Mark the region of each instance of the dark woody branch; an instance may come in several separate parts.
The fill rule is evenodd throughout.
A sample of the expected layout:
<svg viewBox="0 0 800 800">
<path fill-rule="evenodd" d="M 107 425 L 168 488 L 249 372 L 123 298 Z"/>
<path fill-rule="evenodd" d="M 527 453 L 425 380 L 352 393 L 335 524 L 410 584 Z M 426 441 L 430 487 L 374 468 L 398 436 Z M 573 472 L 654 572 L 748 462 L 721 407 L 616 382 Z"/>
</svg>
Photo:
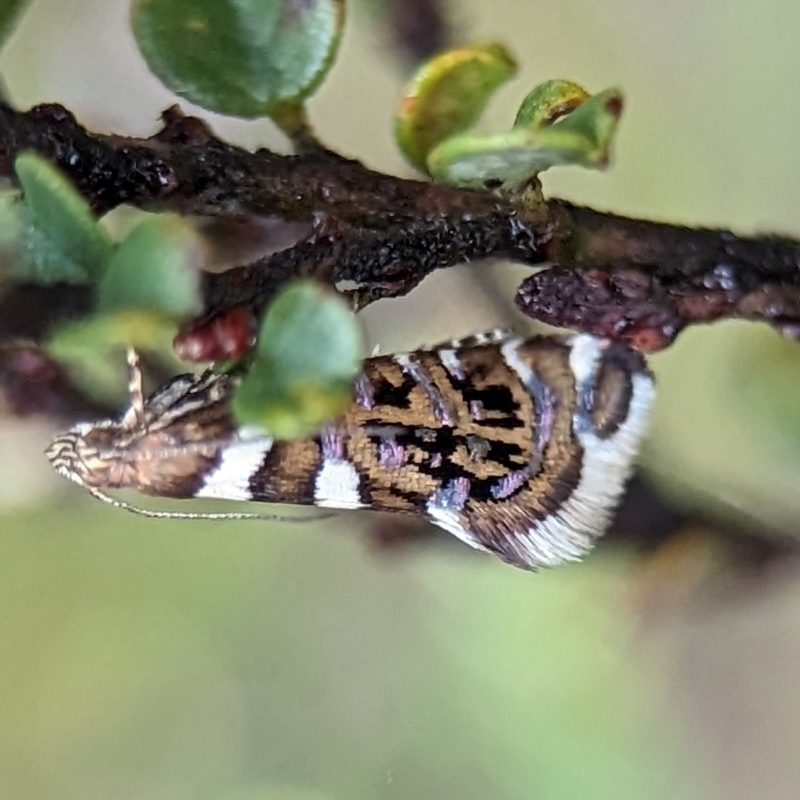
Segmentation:
<svg viewBox="0 0 800 800">
<path fill-rule="evenodd" d="M 667 347 L 685 325 L 728 317 L 767 321 L 792 337 L 800 335 L 800 241 L 774 236 L 741 238 L 729 231 L 697 229 L 624 218 L 562 203 L 561 208 L 569 220 L 559 227 L 572 233 L 558 238 L 558 249 L 553 255 L 554 268 L 527 278 L 518 291 L 517 302 L 523 311 L 543 321 L 579 329 L 625 341 L 648 351 Z"/>
<path fill-rule="evenodd" d="M 0 173 L 11 175 L 14 157 L 24 149 L 34 149 L 62 168 L 99 214 L 124 203 L 146 208 L 169 209 L 189 214 L 241 216 L 254 215 L 280 216 L 287 220 L 312 220 L 315 214 L 331 214 L 343 225 L 385 228 L 390 226 L 418 224 L 437 219 L 481 216 L 510 206 L 487 193 L 468 191 L 411 180 L 403 180 L 369 170 L 359 163 L 326 150 L 313 150 L 302 155 L 279 155 L 263 148 L 253 153 L 217 139 L 202 120 L 183 116 L 176 107 L 163 113 L 164 127 L 152 137 L 145 140 L 90 134 L 61 105 L 49 104 L 22 113 L 0 104 Z"/>
<path fill-rule="evenodd" d="M 291 248 L 274 254 L 248 266 L 206 276 L 205 285 L 206 306 L 211 314 L 242 304 L 259 311 L 277 286 L 294 276 L 312 276 L 334 283 L 349 281 L 360 287 L 353 292 L 356 306 L 361 307 L 382 297 L 392 297 L 407 293 L 432 271 L 477 259 L 502 256 L 536 264 L 546 259 L 547 243 L 545 237 L 537 237 L 535 228 L 514 225 L 514 217 L 500 208 L 473 218 L 452 219 L 446 216 L 409 225 L 392 226 L 383 231 L 366 228 L 352 228 L 318 236 L 314 231 L 310 237 Z"/>
<path fill-rule="evenodd" d="M 218 140 L 203 122 L 172 109 L 164 113 L 164 126 L 155 136 L 144 140 L 92 134 L 81 127 L 64 107 L 47 104 L 22 113 L 0 105 L 0 173 L 12 176 L 15 155 L 32 148 L 62 167 L 99 214 L 125 202 L 144 208 L 245 219 L 256 214 L 312 223 L 311 234 L 295 246 L 245 266 L 205 277 L 205 319 L 240 304 L 259 311 L 279 285 L 294 276 L 314 276 L 332 283 L 353 281 L 356 305 L 406 293 L 434 270 L 481 258 L 505 258 L 532 265 L 553 265 L 525 280 L 516 300 L 525 313 L 552 324 L 573 327 L 631 342 L 649 350 L 666 346 L 686 324 L 731 316 L 766 320 L 792 334 L 800 328 L 800 242 L 778 237 L 740 238 L 727 231 L 699 230 L 620 217 L 543 198 L 537 184 L 518 195 L 466 190 L 381 174 L 321 148 L 290 157 L 263 150 L 252 153 Z M 60 313 L 60 287 L 52 288 L 52 303 L 42 296 L 43 316 Z M 3 315 L 15 306 L 16 286 L 6 297 Z M 13 324 L 3 319 L 4 335 L 13 334 Z"/>
</svg>

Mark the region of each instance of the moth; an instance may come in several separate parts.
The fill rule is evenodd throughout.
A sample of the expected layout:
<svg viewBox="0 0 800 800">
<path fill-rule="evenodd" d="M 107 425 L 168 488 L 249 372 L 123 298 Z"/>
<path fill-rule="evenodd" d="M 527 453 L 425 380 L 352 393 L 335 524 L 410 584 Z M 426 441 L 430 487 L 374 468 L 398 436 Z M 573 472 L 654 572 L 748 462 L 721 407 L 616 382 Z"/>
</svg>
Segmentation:
<svg viewBox="0 0 800 800">
<path fill-rule="evenodd" d="M 228 408 L 238 377 L 225 374 L 179 375 L 145 400 L 137 361 L 131 361 L 131 406 L 121 419 L 81 424 L 56 437 L 46 453 L 57 471 L 105 501 L 151 516 L 209 517 L 249 517 L 250 513 L 212 514 L 157 512 L 136 509 L 105 494 L 105 489 L 132 488 L 149 495 L 172 498 L 206 498 L 311 505 L 326 509 L 373 509 L 423 517 L 471 546 L 522 568 L 535 569 L 581 558 L 604 531 L 630 474 L 654 395 L 654 382 L 642 356 L 627 346 L 587 335 L 518 337 L 508 331 L 493 331 L 406 353 L 374 356 L 365 360 L 348 408 L 312 438 L 276 442 L 262 430 L 237 426 Z"/>
</svg>

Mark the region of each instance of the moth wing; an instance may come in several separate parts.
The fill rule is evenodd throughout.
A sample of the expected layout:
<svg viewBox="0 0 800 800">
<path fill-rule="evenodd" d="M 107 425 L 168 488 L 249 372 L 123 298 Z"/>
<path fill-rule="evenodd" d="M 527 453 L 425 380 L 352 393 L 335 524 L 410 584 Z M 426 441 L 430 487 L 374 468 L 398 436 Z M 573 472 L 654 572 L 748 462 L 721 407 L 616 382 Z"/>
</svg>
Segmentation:
<svg viewBox="0 0 800 800">
<path fill-rule="evenodd" d="M 582 449 L 581 457 L 575 461 L 578 470 L 568 477 L 567 492 L 560 499 L 556 497 L 559 487 L 554 480 L 543 488 L 537 485 L 537 474 L 520 477 L 508 476 L 508 496 L 479 500 L 468 497 L 463 503 L 456 481 L 446 485 L 432 496 L 427 505 L 427 516 L 432 522 L 475 548 L 493 553 L 506 562 L 528 569 L 554 566 L 563 562 L 580 560 L 606 530 L 633 469 L 641 438 L 646 430 L 648 413 L 653 397 L 653 384 L 648 375 L 638 375 L 633 378 L 634 387 L 629 414 L 612 435 L 602 438 L 585 423 L 584 413 L 577 410 L 573 429 Z"/>
<path fill-rule="evenodd" d="M 511 328 L 497 327 L 465 336 L 448 339 L 425 348 L 429 350 L 453 349 L 456 350 L 470 348 L 490 344 L 498 344 L 518 336 Z"/>
</svg>

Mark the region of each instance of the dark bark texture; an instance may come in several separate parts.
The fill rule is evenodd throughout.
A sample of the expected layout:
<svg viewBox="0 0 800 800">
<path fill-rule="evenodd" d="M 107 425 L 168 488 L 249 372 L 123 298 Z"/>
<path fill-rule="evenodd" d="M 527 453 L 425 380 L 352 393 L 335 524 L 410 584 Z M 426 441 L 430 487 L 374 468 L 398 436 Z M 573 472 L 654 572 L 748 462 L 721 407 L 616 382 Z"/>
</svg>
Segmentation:
<svg viewBox="0 0 800 800">
<path fill-rule="evenodd" d="M 306 224 L 308 233 L 293 245 L 227 271 L 203 275 L 204 310 L 185 327 L 193 334 L 237 308 L 257 317 L 280 285 L 294 277 L 312 277 L 335 286 L 345 285 L 355 307 L 407 293 L 434 270 L 487 258 L 511 260 L 543 268 L 523 281 L 515 300 L 524 313 L 553 325 L 573 328 L 627 342 L 649 352 L 668 346 L 686 325 L 727 317 L 767 321 L 791 336 L 800 334 L 800 242 L 777 236 L 744 238 L 724 230 L 705 230 L 625 218 L 543 197 L 537 182 L 517 192 L 473 191 L 382 174 L 312 143 L 296 155 L 282 155 L 262 149 L 253 153 L 219 140 L 204 122 L 172 108 L 164 112 L 162 129 L 149 139 L 135 139 L 89 132 L 62 105 L 48 104 L 22 112 L 0 104 L 0 174 L 14 180 L 13 163 L 20 151 L 35 150 L 63 169 L 98 214 L 122 204 L 243 222 L 265 217 Z M 85 314 L 91 305 L 90 289 L 60 285 L 45 287 L 11 282 L 0 295 L 0 338 L 8 348 L 14 340 L 35 343 L 56 323 Z"/>
<path fill-rule="evenodd" d="M 219 140 L 202 121 L 169 108 L 161 131 L 145 140 L 89 133 L 60 105 L 43 105 L 24 112 L 0 106 L 0 173 L 13 178 L 13 158 L 24 149 L 35 149 L 65 171 L 99 214 L 126 202 L 147 209 L 170 209 L 181 213 L 242 219 L 261 215 L 310 223 L 312 232 L 296 245 L 250 264 L 207 277 L 204 317 L 209 319 L 239 304 L 260 312 L 277 287 L 293 276 L 313 276 L 331 283 L 351 281 L 356 305 L 406 293 L 434 270 L 484 258 L 504 258 L 533 265 L 553 265 L 522 283 L 517 300 L 525 313 L 551 324 L 574 327 L 655 350 L 665 346 L 688 324 L 733 316 L 767 321 L 792 334 L 800 327 L 800 242 L 779 236 L 743 238 L 723 230 L 700 230 L 621 217 L 542 197 L 538 185 L 516 195 L 459 189 L 381 174 L 320 147 L 297 155 L 280 155 L 264 149 L 252 153 Z M 65 305 L 78 309 L 72 297 Z M 61 297 L 63 287 L 50 290 Z"/>
</svg>

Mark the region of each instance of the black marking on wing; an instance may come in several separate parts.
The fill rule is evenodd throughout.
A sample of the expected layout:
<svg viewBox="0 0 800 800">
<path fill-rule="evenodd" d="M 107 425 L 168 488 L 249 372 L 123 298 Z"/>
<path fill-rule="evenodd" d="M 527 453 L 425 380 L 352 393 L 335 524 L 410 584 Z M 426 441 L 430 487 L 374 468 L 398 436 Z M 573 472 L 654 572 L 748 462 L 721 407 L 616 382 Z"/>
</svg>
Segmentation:
<svg viewBox="0 0 800 800">
<path fill-rule="evenodd" d="M 410 395 L 417 386 L 416 380 L 411 376 L 404 374 L 401 385 L 394 385 L 389 380 L 382 376 L 372 381 L 372 395 L 375 406 L 386 405 L 397 408 L 406 409 L 410 408 Z"/>
<path fill-rule="evenodd" d="M 449 481 L 460 478 L 467 478 L 471 484 L 470 497 L 476 500 L 493 500 L 492 489 L 499 479 L 496 475 L 488 478 L 478 478 L 470 468 L 454 462 L 453 455 L 458 449 L 470 452 L 470 443 L 467 436 L 456 433 L 450 428 L 426 429 L 420 430 L 396 430 L 392 437 L 396 443 L 412 452 L 424 454 L 423 460 L 414 462 L 414 467 L 424 474 L 429 475 L 443 485 Z M 528 464 L 528 458 L 519 444 L 486 439 L 485 460 L 499 466 L 509 472 L 525 468 Z M 370 436 L 371 444 L 377 448 L 381 442 L 381 436 Z M 436 467 L 431 464 L 432 456 L 441 454 L 441 461 Z M 408 499 L 412 497 L 392 488 L 393 493 Z"/>
<path fill-rule="evenodd" d="M 484 412 L 504 415 L 502 416 L 490 416 L 484 419 L 473 419 L 474 423 L 483 426 L 501 428 L 509 430 L 524 427 L 524 421 L 519 417 L 520 406 L 514 399 L 511 389 L 507 386 L 502 384 L 494 384 L 479 389 L 474 386 L 475 371 L 459 379 L 448 373 L 448 378 L 455 391 L 460 393 L 468 407 L 473 403 L 478 403 Z"/>
</svg>

